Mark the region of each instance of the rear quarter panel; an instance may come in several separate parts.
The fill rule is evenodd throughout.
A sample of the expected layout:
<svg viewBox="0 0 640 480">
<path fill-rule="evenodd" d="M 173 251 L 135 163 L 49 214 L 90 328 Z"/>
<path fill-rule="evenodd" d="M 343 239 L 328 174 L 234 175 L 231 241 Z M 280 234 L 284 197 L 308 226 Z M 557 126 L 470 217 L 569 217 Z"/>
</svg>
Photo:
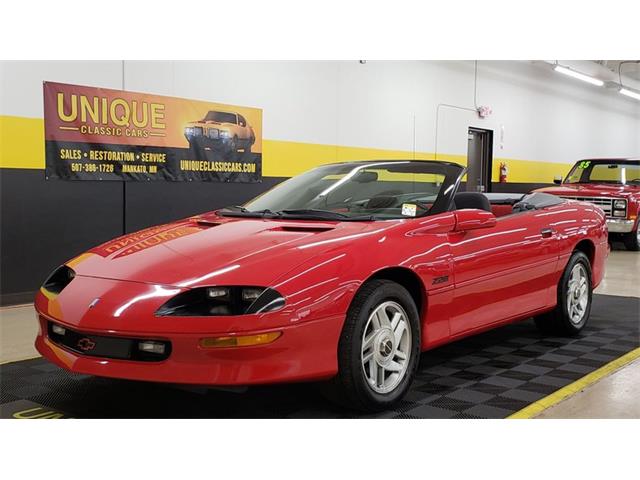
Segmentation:
<svg viewBox="0 0 640 480">
<path fill-rule="evenodd" d="M 560 252 L 557 273 L 558 282 L 565 268 L 572 253 L 581 242 L 590 242 L 593 248 L 589 255 L 592 268 L 592 279 L 594 288 L 600 284 L 604 275 L 605 261 L 609 253 L 608 240 L 608 234 L 604 212 L 599 208 L 587 202 L 568 201 L 568 202 L 546 209 L 549 213 L 550 219 L 550 227 L 556 229 Z"/>
</svg>

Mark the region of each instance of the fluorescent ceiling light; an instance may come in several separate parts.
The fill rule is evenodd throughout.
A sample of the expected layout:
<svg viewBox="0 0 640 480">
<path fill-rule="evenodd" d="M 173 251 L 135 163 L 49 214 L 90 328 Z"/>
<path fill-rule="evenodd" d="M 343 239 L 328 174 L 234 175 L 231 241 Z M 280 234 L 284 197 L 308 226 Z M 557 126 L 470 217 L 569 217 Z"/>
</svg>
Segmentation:
<svg viewBox="0 0 640 480">
<path fill-rule="evenodd" d="M 640 100 L 640 93 L 639 93 L 635 91 L 629 90 L 625 88 L 621 88 L 618 92 L 629 97 L 633 98 L 637 100 Z"/>
<path fill-rule="evenodd" d="M 559 65 L 555 65 L 554 70 L 565 75 L 578 79 L 597 86 L 603 86 L 604 82 L 596 78 L 583 74 L 576 71 Z"/>
</svg>

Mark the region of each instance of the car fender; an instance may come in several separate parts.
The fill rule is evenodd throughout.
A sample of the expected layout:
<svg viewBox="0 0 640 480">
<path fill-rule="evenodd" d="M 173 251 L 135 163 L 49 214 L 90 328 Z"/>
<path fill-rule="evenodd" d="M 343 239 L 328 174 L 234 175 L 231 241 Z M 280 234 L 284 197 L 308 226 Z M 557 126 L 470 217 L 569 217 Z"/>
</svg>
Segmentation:
<svg viewBox="0 0 640 480">
<path fill-rule="evenodd" d="M 446 308 L 453 292 L 453 276 L 449 245 L 445 235 L 416 235 L 415 220 L 400 226 L 387 234 L 376 235 L 366 240 L 360 239 L 356 248 L 352 245 L 322 252 L 299 265 L 280 277 L 272 286 L 284 296 L 287 302 L 287 317 L 296 322 L 322 318 L 339 316 L 343 322 L 350 305 L 361 286 L 372 278 L 387 278 L 394 280 L 393 276 L 386 275 L 392 271 L 407 271 L 419 281 L 421 299 L 420 312 L 422 324 L 429 323 L 429 327 L 423 329 L 423 345 L 447 336 L 449 331 Z M 361 252 L 370 252 L 366 255 L 355 255 L 351 252 L 355 248 Z M 419 252 L 421 247 L 423 254 L 410 255 L 406 252 Z M 390 243 L 382 249 L 381 240 Z M 433 303 L 429 303 L 429 295 L 433 295 Z M 427 303 L 432 309 L 428 312 Z M 401 248 L 404 243 L 407 248 Z"/>
</svg>

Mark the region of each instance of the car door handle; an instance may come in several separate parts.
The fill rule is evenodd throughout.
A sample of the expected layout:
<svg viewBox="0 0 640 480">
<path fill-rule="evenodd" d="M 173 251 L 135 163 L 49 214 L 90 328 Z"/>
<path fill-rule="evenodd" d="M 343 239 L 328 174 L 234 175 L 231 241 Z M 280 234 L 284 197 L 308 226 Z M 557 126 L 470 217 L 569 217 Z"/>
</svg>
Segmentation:
<svg viewBox="0 0 640 480">
<path fill-rule="evenodd" d="M 556 232 L 551 228 L 543 228 L 540 233 L 541 233 L 542 238 L 548 238 L 552 236 Z"/>
</svg>

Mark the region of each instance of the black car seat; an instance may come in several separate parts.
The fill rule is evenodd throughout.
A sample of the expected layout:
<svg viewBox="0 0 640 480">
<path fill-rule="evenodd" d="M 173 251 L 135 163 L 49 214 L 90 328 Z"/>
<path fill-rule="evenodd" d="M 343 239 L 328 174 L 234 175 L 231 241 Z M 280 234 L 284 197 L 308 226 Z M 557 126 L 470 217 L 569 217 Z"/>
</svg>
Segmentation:
<svg viewBox="0 0 640 480">
<path fill-rule="evenodd" d="M 391 208 L 396 206 L 398 200 L 398 196 L 404 193 L 400 190 L 386 190 L 376 194 L 371 198 L 368 201 L 365 205 L 365 209 L 376 209 Z"/>
<path fill-rule="evenodd" d="M 365 206 L 365 209 L 369 210 L 369 209 L 373 210 L 386 208 L 390 208 L 396 205 L 397 201 L 397 198 L 393 196 L 383 195 L 378 195 L 368 200 Z"/>
<path fill-rule="evenodd" d="M 536 208 L 535 206 L 529 203 L 525 202 L 519 202 L 515 204 L 514 204 L 512 208 L 512 213 L 518 213 L 525 212 L 531 210 L 535 210 Z"/>
<path fill-rule="evenodd" d="M 491 205 L 487 197 L 481 193 L 477 192 L 459 192 L 454 197 L 455 209 L 478 209 L 486 211 L 491 213 Z"/>
</svg>

